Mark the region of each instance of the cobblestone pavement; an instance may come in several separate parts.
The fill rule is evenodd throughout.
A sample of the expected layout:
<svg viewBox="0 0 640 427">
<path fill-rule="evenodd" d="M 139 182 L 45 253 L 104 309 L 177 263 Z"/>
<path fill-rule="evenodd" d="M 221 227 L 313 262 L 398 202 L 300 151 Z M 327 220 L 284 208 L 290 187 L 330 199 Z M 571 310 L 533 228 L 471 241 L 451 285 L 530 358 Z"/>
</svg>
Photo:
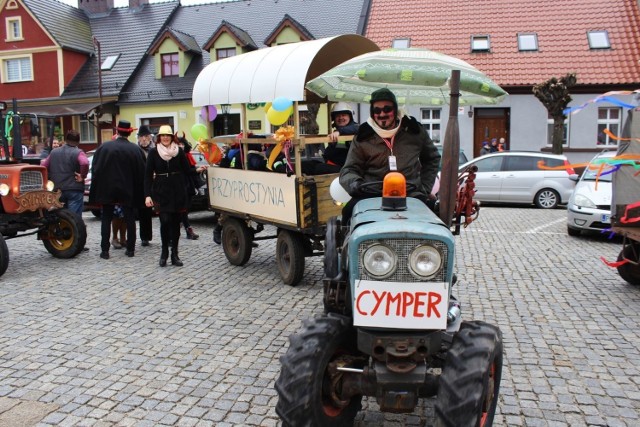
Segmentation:
<svg viewBox="0 0 640 427">
<path fill-rule="evenodd" d="M 275 241 L 262 241 L 245 267 L 230 267 L 220 247 L 212 243 L 211 213 L 192 214 L 194 228 L 202 236 L 198 241 L 180 240 L 184 268 L 156 266 L 159 255 L 158 222 L 151 247 L 138 247 L 134 258 L 125 257 L 124 250 L 111 250 L 111 260 L 99 259 L 99 221 L 86 212 L 90 250 L 69 261 L 52 258 L 34 236 L 8 240 L 11 262 L 0 282 L 0 426 L 34 425 L 85 426 L 151 426 L 164 425 L 197 426 L 279 425 L 274 409 L 277 399 L 273 386 L 279 372 L 279 356 L 287 350 L 288 336 L 300 327 L 301 320 L 321 311 L 321 258 L 308 258 L 304 282 L 294 288 L 281 284 L 274 260 Z M 504 334 L 505 364 L 495 426 L 637 426 L 640 410 L 640 290 L 625 283 L 614 270 L 601 263 L 599 256 L 614 261 L 622 246 L 597 235 L 577 238 L 566 235 L 565 211 L 485 206 L 478 220 L 457 237 L 458 283 L 454 289 L 463 306 L 463 317 L 499 324 Z M 368 398 L 356 426 L 428 426 L 432 423 L 433 399 L 424 400 L 412 415 L 379 414 L 375 402 Z"/>
</svg>

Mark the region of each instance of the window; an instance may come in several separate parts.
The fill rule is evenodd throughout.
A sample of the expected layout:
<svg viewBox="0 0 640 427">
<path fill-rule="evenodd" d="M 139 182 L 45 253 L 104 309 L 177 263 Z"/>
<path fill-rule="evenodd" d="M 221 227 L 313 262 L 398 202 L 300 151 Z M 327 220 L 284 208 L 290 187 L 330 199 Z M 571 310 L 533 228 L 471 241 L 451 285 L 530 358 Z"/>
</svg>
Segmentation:
<svg viewBox="0 0 640 427">
<path fill-rule="evenodd" d="M 225 58 L 232 57 L 236 55 L 236 49 L 234 48 L 219 48 L 221 49 L 216 49 L 216 60 L 225 59 Z"/>
<path fill-rule="evenodd" d="M 614 135 L 620 135 L 621 123 L 621 109 L 612 107 L 603 107 L 598 109 L 598 130 L 596 143 L 598 146 L 609 145 L 617 145 L 617 141 L 603 132 L 607 128 Z"/>
<path fill-rule="evenodd" d="M 441 143 L 441 109 L 421 109 L 421 123 L 426 131 L 429 135 L 432 140 L 436 145 Z"/>
<path fill-rule="evenodd" d="M 503 158 L 506 156 L 493 156 L 495 157 L 485 158 L 474 163 L 478 168 L 478 172 L 498 172 L 501 170 Z"/>
<path fill-rule="evenodd" d="M 2 60 L 3 82 L 12 82 L 29 81 L 33 79 L 32 76 L 33 76 L 31 62 L 31 57 L 23 57 L 19 58 L 13 58 Z"/>
<path fill-rule="evenodd" d="M 19 17 L 6 18 L 6 40 L 9 41 L 23 40 L 21 22 L 21 18 Z"/>
<path fill-rule="evenodd" d="M 81 143 L 97 143 L 96 134 L 96 129 L 93 123 L 88 120 L 82 119 L 80 121 L 80 139 Z"/>
<path fill-rule="evenodd" d="M 164 54 L 161 56 L 162 66 L 162 77 L 175 76 L 179 76 L 179 56 L 176 52 L 172 54 Z"/>
<path fill-rule="evenodd" d="M 506 163 L 505 171 L 530 171 L 538 169 L 537 164 L 538 160 L 542 160 L 538 157 L 524 156 L 511 156 L 509 157 L 505 157 Z"/>
<path fill-rule="evenodd" d="M 607 49 L 611 47 L 607 31 L 589 31 L 587 34 L 588 38 L 589 46 L 592 49 Z"/>
<path fill-rule="evenodd" d="M 547 141 L 547 145 L 551 146 L 552 144 L 554 123 L 553 118 L 549 117 L 548 120 L 548 128 Z M 562 142 L 563 146 L 567 146 L 568 142 L 569 131 L 568 122 L 568 118 L 564 120 L 564 125 L 563 140 Z"/>
<path fill-rule="evenodd" d="M 103 62 L 101 66 L 101 70 L 104 71 L 108 71 L 112 69 L 115 65 L 120 56 L 120 54 L 116 55 L 111 55 L 106 58 Z"/>
<path fill-rule="evenodd" d="M 471 36 L 471 48 L 472 52 L 488 52 L 490 49 L 490 40 L 488 35 L 479 36 Z"/>
<path fill-rule="evenodd" d="M 409 48 L 410 46 L 410 38 L 398 38 L 393 40 L 392 45 L 393 48 Z"/>
<path fill-rule="evenodd" d="M 518 34 L 518 45 L 519 51 L 537 51 L 538 47 L 537 34 L 533 33 L 529 34 L 521 33 L 523 34 Z"/>
</svg>

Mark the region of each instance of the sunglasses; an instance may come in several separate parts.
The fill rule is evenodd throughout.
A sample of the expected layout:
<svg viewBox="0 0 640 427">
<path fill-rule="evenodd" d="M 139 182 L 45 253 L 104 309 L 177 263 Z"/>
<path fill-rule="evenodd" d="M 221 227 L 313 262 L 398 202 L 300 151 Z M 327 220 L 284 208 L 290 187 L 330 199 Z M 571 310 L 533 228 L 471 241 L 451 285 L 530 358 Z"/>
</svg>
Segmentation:
<svg viewBox="0 0 640 427">
<path fill-rule="evenodd" d="M 383 107 L 382 108 L 378 107 L 373 108 L 373 113 L 376 115 L 378 115 L 382 113 L 383 112 L 387 114 L 392 112 L 393 110 L 394 112 L 394 107 L 388 105 Z"/>
</svg>

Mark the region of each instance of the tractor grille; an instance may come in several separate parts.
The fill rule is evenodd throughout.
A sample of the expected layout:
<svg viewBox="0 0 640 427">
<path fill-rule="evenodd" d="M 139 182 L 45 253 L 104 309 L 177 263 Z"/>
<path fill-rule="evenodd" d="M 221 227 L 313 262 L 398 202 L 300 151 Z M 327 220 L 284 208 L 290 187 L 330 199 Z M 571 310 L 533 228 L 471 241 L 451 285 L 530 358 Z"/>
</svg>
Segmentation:
<svg viewBox="0 0 640 427">
<path fill-rule="evenodd" d="M 446 269 L 448 262 L 448 252 L 447 247 L 443 242 L 434 240 L 410 239 L 386 239 L 381 242 L 393 249 L 397 256 L 398 264 L 396 270 L 393 275 L 383 280 L 390 282 L 423 282 L 423 279 L 419 279 L 412 275 L 408 266 L 408 259 L 410 254 L 413 249 L 421 245 L 427 244 L 433 246 L 440 251 L 442 258 L 442 265 L 439 271 L 427 281 L 432 282 L 442 282 L 446 281 Z M 379 242 L 375 240 L 371 240 L 360 243 L 358 250 L 359 260 L 362 260 L 362 253 L 372 244 Z M 359 271 L 358 274 L 360 279 L 369 280 L 379 280 L 368 275 L 366 271 L 361 266 L 361 261 L 358 264 Z"/>
<path fill-rule="evenodd" d="M 20 174 L 20 192 L 21 194 L 33 191 L 42 190 L 43 188 L 43 174 L 39 171 L 22 171 Z"/>
</svg>

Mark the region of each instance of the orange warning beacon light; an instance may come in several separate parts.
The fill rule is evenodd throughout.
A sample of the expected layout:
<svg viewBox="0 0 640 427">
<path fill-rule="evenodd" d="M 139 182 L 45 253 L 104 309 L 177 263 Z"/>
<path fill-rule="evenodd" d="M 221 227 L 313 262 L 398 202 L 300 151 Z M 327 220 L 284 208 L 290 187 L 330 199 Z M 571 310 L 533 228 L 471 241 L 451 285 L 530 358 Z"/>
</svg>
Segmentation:
<svg viewBox="0 0 640 427">
<path fill-rule="evenodd" d="M 383 181 L 382 202 L 382 210 L 406 210 L 406 179 L 400 172 L 389 172 L 385 177 Z"/>
</svg>

